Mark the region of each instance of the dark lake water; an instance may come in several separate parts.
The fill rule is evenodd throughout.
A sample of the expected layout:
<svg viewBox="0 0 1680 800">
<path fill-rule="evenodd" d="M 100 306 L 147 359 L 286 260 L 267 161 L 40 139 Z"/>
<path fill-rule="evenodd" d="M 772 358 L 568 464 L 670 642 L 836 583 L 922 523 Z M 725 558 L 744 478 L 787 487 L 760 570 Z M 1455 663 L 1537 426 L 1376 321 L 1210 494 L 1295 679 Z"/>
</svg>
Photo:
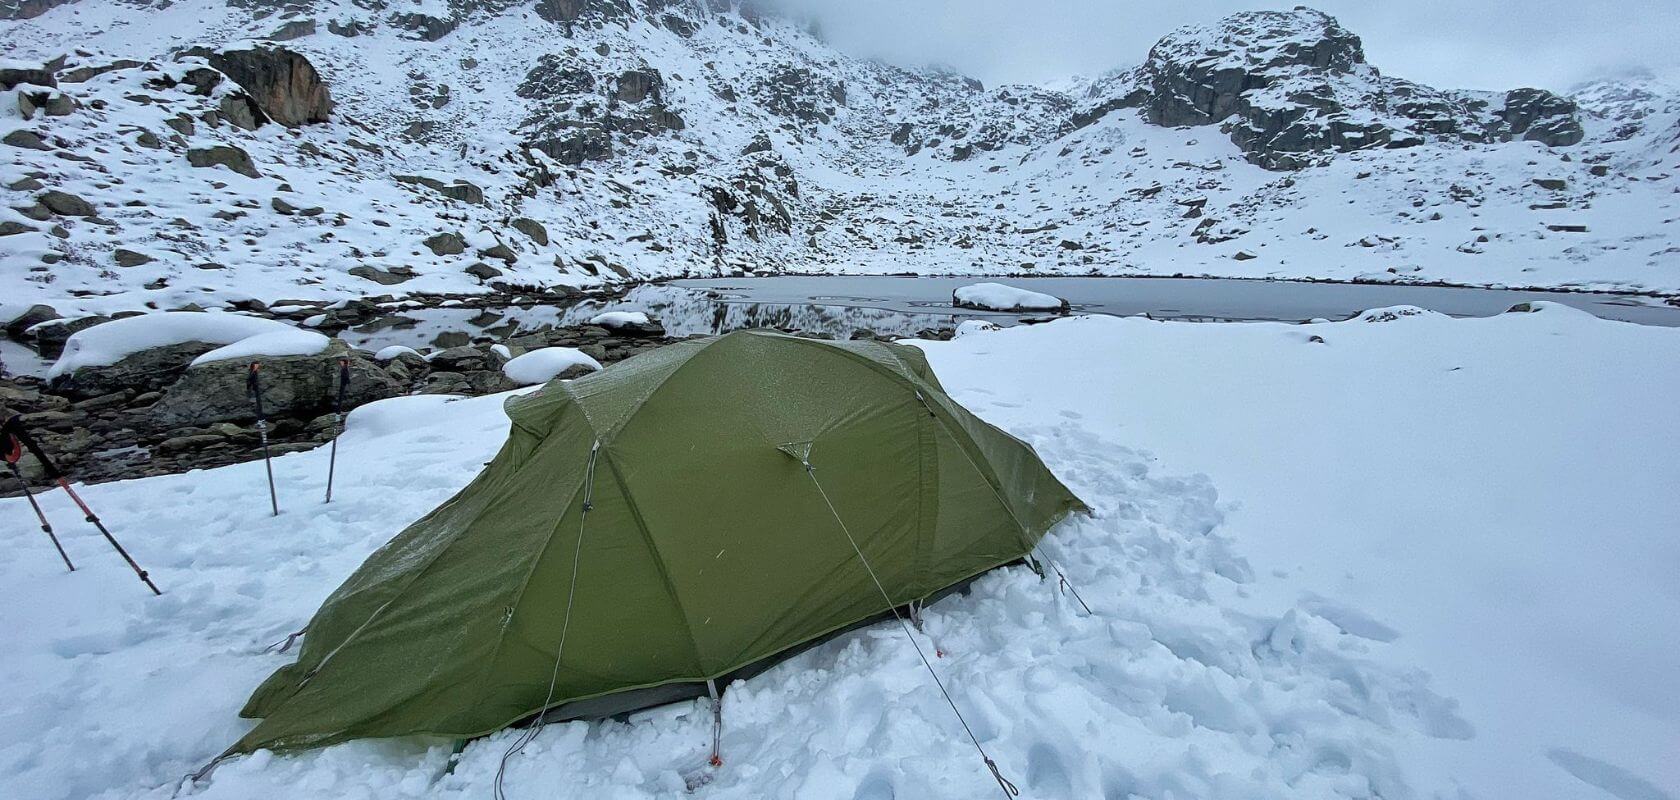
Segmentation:
<svg viewBox="0 0 1680 800">
<path fill-rule="evenodd" d="M 861 331 L 906 337 L 927 329 L 943 330 L 969 319 L 985 319 L 1011 325 L 1022 315 L 953 308 L 950 295 L 956 287 L 989 279 L 970 277 L 787 276 L 779 277 L 685 280 L 634 287 L 622 300 L 582 302 L 572 306 L 511 306 L 493 309 L 393 307 L 390 319 L 339 334 L 352 345 L 375 350 L 392 344 L 426 349 L 445 331 L 498 339 L 551 326 L 578 324 L 605 310 L 644 310 L 659 318 L 671 335 L 709 334 L 749 327 L 770 327 L 846 338 Z M 1451 287 L 1211 279 L 1058 277 L 995 279 L 1003 283 L 1068 299 L 1074 311 L 1212 322 L 1340 320 L 1371 308 L 1405 304 L 1460 317 L 1496 315 L 1523 301 L 1546 300 L 1567 304 L 1604 318 L 1649 325 L 1680 327 L 1680 307 L 1644 296 Z M 0 353 L 13 371 L 37 371 L 45 365 L 23 351 Z"/>
<path fill-rule="evenodd" d="M 1023 315 L 953 308 L 950 293 L 959 286 L 987 279 L 970 277 L 787 276 L 783 277 L 685 280 L 634 287 L 621 301 L 586 301 L 570 307 L 532 306 L 491 309 L 419 309 L 397 312 L 406 319 L 402 326 L 345 331 L 341 336 L 357 346 L 374 350 L 393 343 L 426 348 L 440 332 L 453 331 L 498 338 L 549 326 L 579 324 L 605 310 L 644 310 L 659 318 L 672 335 L 709 334 L 749 327 L 774 327 L 846 338 L 860 331 L 907 336 L 928 329 L 947 329 L 967 319 L 986 319 L 1009 325 Z M 1157 318 L 1215 322 L 1340 320 L 1377 306 L 1414 305 L 1454 316 L 1492 316 L 1524 301 L 1546 300 L 1569 304 L 1601 317 L 1649 325 L 1680 326 L 1680 307 L 1644 296 L 1424 286 L 1343 284 L 1212 279 L 1118 278 L 1008 278 L 1000 282 L 1069 299 L 1075 312 L 1123 315 L 1148 314 Z"/>
</svg>

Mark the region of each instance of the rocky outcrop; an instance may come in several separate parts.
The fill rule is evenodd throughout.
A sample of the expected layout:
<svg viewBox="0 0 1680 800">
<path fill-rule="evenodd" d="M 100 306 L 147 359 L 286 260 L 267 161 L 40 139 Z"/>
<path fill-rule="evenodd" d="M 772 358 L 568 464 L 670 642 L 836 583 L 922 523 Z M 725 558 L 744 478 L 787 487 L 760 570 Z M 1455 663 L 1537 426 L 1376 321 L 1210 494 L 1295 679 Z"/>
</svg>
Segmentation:
<svg viewBox="0 0 1680 800">
<path fill-rule="evenodd" d="M 1221 124 L 1249 160 L 1268 169 L 1296 169 L 1319 163 L 1327 154 L 1343 151 L 1417 146 L 1434 137 L 1483 142 L 1520 137 L 1559 147 L 1579 142 L 1583 134 L 1573 103 L 1541 90 L 1521 89 L 1508 94 L 1503 111 L 1488 113 L 1486 100 L 1385 77 L 1366 62 L 1361 40 L 1325 13 L 1297 6 L 1293 11 L 1240 12 L 1213 24 L 1182 28 L 1158 41 L 1141 67 L 1100 81 L 1071 120 L 1079 128 L 1123 108 L 1138 108 L 1146 121 L 1168 127 Z"/>
<path fill-rule="evenodd" d="M 1531 141 L 1537 141 L 1550 147 L 1569 146 L 1579 143 L 1586 133 L 1577 116 L 1578 109 L 1575 102 L 1545 90 L 1532 88 L 1521 88 L 1507 92 L 1500 116 L 1508 127 L 1510 135 Z"/>
<path fill-rule="evenodd" d="M 327 122 L 334 107 L 328 89 L 313 65 L 302 55 L 285 48 L 255 48 L 242 50 L 227 50 L 208 53 L 205 57 L 213 67 L 225 74 L 246 91 L 255 103 L 269 119 L 288 127 Z"/>
</svg>

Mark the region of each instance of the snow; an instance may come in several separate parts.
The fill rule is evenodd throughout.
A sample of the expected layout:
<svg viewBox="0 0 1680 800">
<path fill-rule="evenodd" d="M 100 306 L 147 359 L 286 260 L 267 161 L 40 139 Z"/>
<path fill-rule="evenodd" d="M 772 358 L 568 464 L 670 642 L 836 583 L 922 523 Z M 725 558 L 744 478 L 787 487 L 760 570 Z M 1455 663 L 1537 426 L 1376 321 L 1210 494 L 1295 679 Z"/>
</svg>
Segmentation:
<svg viewBox="0 0 1680 800">
<path fill-rule="evenodd" d="M 594 371 L 603 368 L 597 360 L 575 348 L 565 347 L 548 347 L 529 351 L 508 361 L 503 367 L 504 374 L 518 385 L 544 384 L 570 367 L 582 365 Z"/>
<path fill-rule="evenodd" d="M 1543 303 L 1535 311 L 1467 321 L 1395 308 L 1327 324 L 1200 324 L 1088 316 L 920 345 L 952 396 L 1032 445 L 1096 514 L 1059 525 L 1043 545 L 1095 613 L 1024 568 L 1002 569 L 926 609 L 923 646 L 998 768 L 1032 798 L 1146 797 L 1665 798 L 1680 796 L 1680 699 L 1672 679 L 1680 648 L 1673 575 L 1680 558 L 1680 508 L 1668 501 L 1679 482 L 1680 331 L 1607 322 Z M 255 684 L 293 656 L 262 651 L 302 625 L 347 573 L 403 526 L 456 493 L 495 452 L 509 428 L 499 396 L 465 399 L 414 395 L 357 408 L 340 443 L 334 503 L 324 506 L 325 448 L 274 459 L 282 516 L 267 516 L 262 462 L 83 488 L 81 493 L 166 591 L 153 599 L 59 491 L 41 497 L 80 570 L 66 574 L 22 499 L 0 499 L 0 681 L 17 688 L 0 721 L 0 797 L 161 799 L 250 725 L 235 714 Z M 551 725 L 508 767 L 509 796 L 672 797 L 692 778 L 710 779 L 694 796 L 725 798 L 987 797 L 998 790 L 896 626 L 879 624 L 816 648 L 724 692 L 723 768 L 704 767 L 712 720 L 706 700 L 677 704 L 616 721 Z M 190 797 L 486 797 L 513 731 L 469 743 L 449 770 L 450 740 L 361 741 L 293 755 L 258 754 L 226 763 Z"/>
<path fill-rule="evenodd" d="M 305 355 L 312 355 L 324 351 L 332 341 L 329 337 L 312 331 L 289 328 L 250 336 L 197 357 L 191 362 L 191 366 L 226 360 Z"/>
<path fill-rule="evenodd" d="M 388 361 L 405 354 L 411 355 L 420 356 L 419 352 L 410 347 L 402 345 L 389 345 L 378 350 L 374 355 L 375 360 L 380 361 Z"/>
<path fill-rule="evenodd" d="M 954 331 L 954 338 L 958 338 L 1000 330 L 1000 326 L 995 323 L 983 320 L 965 320 L 957 325 Z"/>
<path fill-rule="evenodd" d="M 981 282 L 960 287 L 953 291 L 953 302 L 962 306 L 1001 311 L 1059 310 L 1066 307 L 1066 301 L 1050 295 L 994 282 Z"/>
<path fill-rule="evenodd" d="M 90 327 L 72 334 L 67 341 L 63 353 L 47 372 L 50 379 L 69 374 L 83 367 L 112 365 L 128 356 L 146 349 L 195 341 L 207 343 L 228 345 L 263 334 L 289 334 L 301 332 L 282 322 L 230 313 L 206 312 L 168 312 L 122 318 Z M 277 343 L 284 341 L 294 348 L 302 340 L 271 338 L 265 341 Z"/>
<path fill-rule="evenodd" d="M 650 321 L 649 315 L 641 311 L 610 311 L 595 315 L 588 320 L 588 324 L 597 325 L 609 328 L 616 328 L 630 326 L 648 325 Z"/>
</svg>

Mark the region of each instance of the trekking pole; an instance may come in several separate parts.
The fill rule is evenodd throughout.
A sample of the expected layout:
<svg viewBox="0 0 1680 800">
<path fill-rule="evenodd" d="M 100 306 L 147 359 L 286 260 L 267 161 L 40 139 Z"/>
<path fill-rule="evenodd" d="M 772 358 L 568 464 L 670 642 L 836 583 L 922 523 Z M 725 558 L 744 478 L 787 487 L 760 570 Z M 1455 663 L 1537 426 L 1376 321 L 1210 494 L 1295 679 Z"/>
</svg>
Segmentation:
<svg viewBox="0 0 1680 800">
<path fill-rule="evenodd" d="M 5 432 L 27 447 L 39 462 L 49 478 L 62 488 L 84 514 L 87 521 L 93 524 L 96 528 L 155 595 L 161 595 L 161 590 L 154 584 L 145 570 L 141 568 L 92 510 L 79 496 L 70 485 L 66 477 L 47 456 L 34 439 L 24 428 L 16 416 L 4 423 Z"/>
<path fill-rule="evenodd" d="M 23 449 L 21 442 L 8 431 L 0 442 L 0 458 L 6 461 L 8 467 L 18 482 L 29 504 L 37 516 L 43 531 L 49 538 L 68 568 L 72 573 L 76 569 L 55 534 L 41 507 L 35 498 L 17 464 Z"/>
<path fill-rule="evenodd" d="M 257 420 L 256 427 L 259 433 L 271 499 L 272 515 L 279 516 L 278 505 L 273 476 L 266 421 L 263 410 L 260 380 L 260 362 L 252 362 L 249 367 L 247 383 L 247 391 L 253 398 Z"/>
<path fill-rule="evenodd" d="M 339 358 L 339 382 L 334 404 L 335 422 L 337 426 L 337 433 L 332 440 L 329 458 L 329 472 L 326 490 L 325 503 L 331 503 L 338 441 L 343 432 L 344 415 L 342 410 L 350 377 L 349 358 Z"/>
</svg>

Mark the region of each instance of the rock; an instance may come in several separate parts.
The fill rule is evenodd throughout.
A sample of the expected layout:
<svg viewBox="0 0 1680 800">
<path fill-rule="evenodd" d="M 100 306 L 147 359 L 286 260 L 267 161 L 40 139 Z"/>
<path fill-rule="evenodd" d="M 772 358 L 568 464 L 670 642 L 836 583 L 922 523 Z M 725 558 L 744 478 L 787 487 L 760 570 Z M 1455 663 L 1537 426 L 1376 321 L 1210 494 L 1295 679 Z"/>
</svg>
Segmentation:
<svg viewBox="0 0 1680 800">
<path fill-rule="evenodd" d="M 274 417 L 314 417 L 330 411 L 337 390 L 338 358 L 349 358 L 351 376 L 346 402 L 351 407 L 401 394 L 405 388 L 376 364 L 336 340 L 326 351 L 313 355 L 263 358 L 262 366 L 264 410 Z M 247 363 L 238 359 L 212 362 L 188 369 L 167 390 L 149 414 L 161 425 L 175 427 L 223 422 L 243 422 L 255 419 L 252 404 L 246 392 Z"/>
<path fill-rule="evenodd" d="M 167 386 L 183 373 L 194 358 L 215 349 L 220 345 L 201 342 L 188 342 L 140 350 L 110 365 L 83 367 L 57 379 L 52 383 L 54 391 L 74 399 L 85 399 L 127 390 L 139 392 L 155 391 Z"/>
<path fill-rule="evenodd" d="M 517 259 L 517 255 L 504 243 L 498 241 L 493 246 L 481 249 L 477 252 L 480 257 L 493 258 L 501 260 L 508 264 L 516 263 Z"/>
<path fill-rule="evenodd" d="M 35 232 L 37 229 L 31 226 L 11 220 L 0 220 L 0 237 L 16 235 L 24 233 Z"/>
<path fill-rule="evenodd" d="M 166 439 L 155 446 L 155 450 L 162 453 L 174 453 L 197 450 L 207 447 L 223 444 L 226 438 L 216 434 L 193 434 L 191 435 L 179 436 Z"/>
<path fill-rule="evenodd" d="M 526 236 L 539 245 L 546 246 L 550 241 L 545 227 L 535 220 L 523 217 L 512 219 L 511 225 Z"/>
<path fill-rule="evenodd" d="M 261 178 L 261 174 L 254 166 L 248 154 L 241 148 L 229 145 L 216 145 L 206 148 L 195 148 L 187 150 L 187 157 L 190 164 L 195 167 L 210 167 L 219 165 L 251 178 Z"/>
<path fill-rule="evenodd" d="M 0 142 L 13 147 L 46 151 L 54 149 L 51 145 L 47 144 L 40 135 L 32 131 L 20 128 L 12 131 L 5 136 Z"/>
<path fill-rule="evenodd" d="M 218 105 L 221 117 L 236 127 L 245 130 L 255 130 L 269 119 L 251 97 L 243 93 L 231 93 L 223 96 Z"/>
<path fill-rule="evenodd" d="M 146 264 L 154 260 L 151 256 L 135 251 L 118 247 L 114 254 L 115 260 L 119 267 L 129 268 Z"/>
<path fill-rule="evenodd" d="M 1545 90 L 1534 88 L 1519 88 L 1506 93 L 1504 108 L 1498 114 L 1506 123 L 1512 136 L 1520 136 L 1525 140 L 1537 141 L 1550 147 L 1569 146 L 1581 142 L 1585 132 L 1577 116 L 1578 109 L 1575 102 Z"/>
<path fill-rule="evenodd" d="M 467 181 L 458 179 L 452 184 L 445 184 L 440 180 L 426 176 L 408 175 L 393 175 L 393 179 L 401 183 L 424 186 L 448 198 L 474 204 L 483 204 L 484 197 L 482 189 Z"/>
<path fill-rule="evenodd" d="M 500 370 L 507 359 L 499 353 L 489 349 L 470 346 L 461 346 L 445 349 L 435 354 L 428 360 L 434 372 L 450 372 L 463 373 L 490 370 Z"/>
<path fill-rule="evenodd" d="M 327 87 L 314 67 L 303 55 L 285 48 L 255 48 L 208 53 L 206 57 L 212 67 L 225 74 L 246 91 L 254 102 L 269 119 L 288 127 L 327 122 L 334 105 Z"/>
<path fill-rule="evenodd" d="M 616 83 L 615 96 L 619 101 L 629 103 L 639 103 L 650 98 L 657 101 L 661 99 L 663 80 L 659 70 L 648 68 L 637 70 L 626 70 L 619 75 Z"/>
<path fill-rule="evenodd" d="M 313 35 L 316 31 L 316 22 L 312 19 L 300 19 L 286 22 L 269 35 L 269 39 L 275 41 L 287 41 Z"/>
<path fill-rule="evenodd" d="M 76 332 L 110 320 L 108 316 L 92 315 L 70 319 L 54 319 L 42 324 L 33 331 L 37 352 L 44 358 L 57 358 L 62 352 L 68 338 Z"/>
<path fill-rule="evenodd" d="M 442 232 L 423 240 L 423 244 L 437 256 L 462 254 L 465 250 L 466 244 L 464 239 L 459 233 L 449 232 Z"/>
<path fill-rule="evenodd" d="M 92 217 L 97 215 L 96 209 L 87 201 L 75 195 L 56 190 L 48 190 L 37 197 L 38 202 L 54 213 L 63 216 L 73 216 Z"/>
<path fill-rule="evenodd" d="M 1241 261 L 1251 260 L 1257 258 L 1256 255 L 1245 250 L 1240 250 L 1232 256 L 1234 260 Z"/>
<path fill-rule="evenodd" d="M 41 304 L 31 306 L 10 320 L 4 321 L 4 331 L 13 338 L 17 338 L 22 335 L 23 331 L 38 324 L 59 318 L 60 316 L 52 306 Z"/>
<path fill-rule="evenodd" d="M 271 208 L 276 212 L 283 215 L 292 215 L 297 213 L 299 209 L 291 205 L 279 197 L 273 197 L 271 200 Z"/>
<path fill-rule="evenodd" d="M 1547 178 L 1534 178 L 1531 182 L 1540 188 L 1555 191 L 1564 191 L 1567 187 L 1567 183 L 1565 179 Z"/>
<path fill-rule="evenodd" d="M 489 280 L 500 276 L 504 274 L 502 271 L 480 262 L 467 267 L 463 272 L 483 280 Z"/>
<path fill-rule="evenodd" d="M 43 67 L 29 67 L 10 65 L 0 67 L 0 90 L 10 90 L 21 84 L 52 88 L 58 85 L 51 71 Z"/>
<path fill-rule="evenodd" d="M 412 279 L 417 276 L 411 268 L 399 267 L 394 267 L 388 270 L 383 270 L 362 264 L 348 270 L 348 274 L 369 280 L 382 285 L 396 285 Z"/>
<path fill-rule="evenodd" d="M 466 376 L 460 373 L 435 371 L 426 376 L 426 382 L 420 391 L 425 394 L 473 394 L 473 388 Z"/>
</svg>

